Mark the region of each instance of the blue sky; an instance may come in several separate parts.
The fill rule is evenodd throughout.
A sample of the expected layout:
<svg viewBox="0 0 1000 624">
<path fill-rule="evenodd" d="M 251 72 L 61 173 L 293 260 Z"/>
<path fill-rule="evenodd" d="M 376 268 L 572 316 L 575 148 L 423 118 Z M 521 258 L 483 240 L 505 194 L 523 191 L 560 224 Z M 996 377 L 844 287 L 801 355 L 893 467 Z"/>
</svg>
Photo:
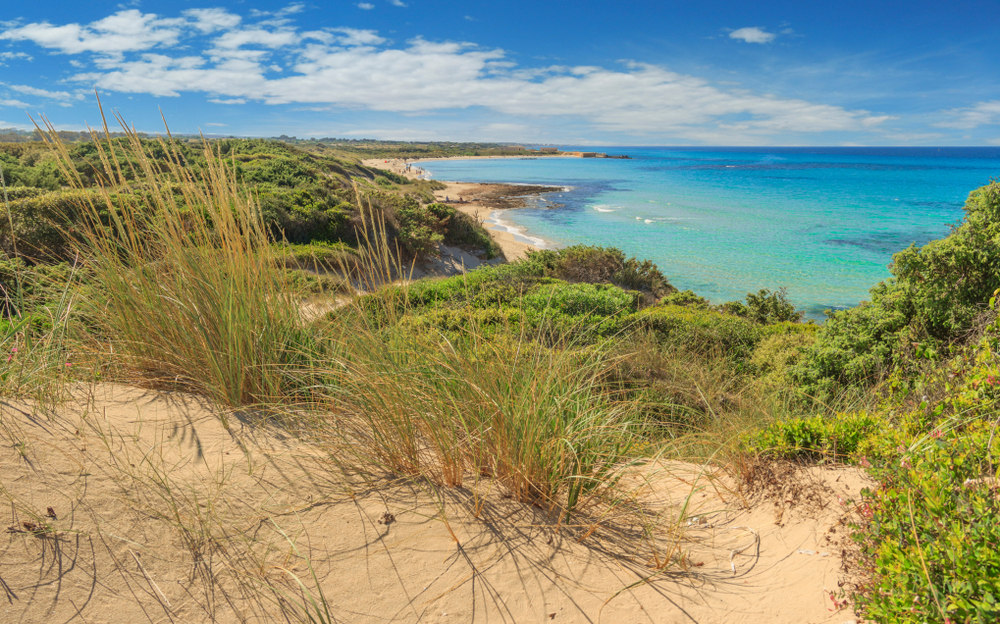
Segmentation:
<svg viewBox="0 0 1000 624">
<path fill-rule="evenodd" d="M 0 23 L 0 127 L 30 127 L 26 113 L 46 116 L 59 128 L 79 129 L 99 121 L 94 92 L 140 130 L 159 132 L 161 108 L 173 131 L 249 136 L 295 135 L 416 140 L 471 140 L 569 144 L 647 145 L 1000 145 L 1000 15 L 996 0 L 791 2 L 701 1 L 458 2 L 438 0 L 373 0 L 295 3 L 248 0 L 241 2 L 139 0 L 119 5 L 54 1 L 43 3 L 6 3 Z"/>
</svg>

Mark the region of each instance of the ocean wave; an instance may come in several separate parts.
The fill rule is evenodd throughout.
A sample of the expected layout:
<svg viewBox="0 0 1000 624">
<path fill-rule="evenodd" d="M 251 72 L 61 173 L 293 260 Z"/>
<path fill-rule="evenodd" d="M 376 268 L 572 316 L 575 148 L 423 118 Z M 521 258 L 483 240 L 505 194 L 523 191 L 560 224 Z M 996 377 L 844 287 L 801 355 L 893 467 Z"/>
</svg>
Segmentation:
<svg viewBox="0 0 1000 624">
<path fill-rule="evenodd" d="M 605 205 L 596 205 L 592 207 L 597 211 L 599 212 L 606 213 L 614 212 L 617 210 L 609 208 Z"/>
<path fill-rule="evenodd" d="M 647 224 L 653 223 L 654 221 L 650 219 L 646 219 L 643 221 Z"/>
</svg>

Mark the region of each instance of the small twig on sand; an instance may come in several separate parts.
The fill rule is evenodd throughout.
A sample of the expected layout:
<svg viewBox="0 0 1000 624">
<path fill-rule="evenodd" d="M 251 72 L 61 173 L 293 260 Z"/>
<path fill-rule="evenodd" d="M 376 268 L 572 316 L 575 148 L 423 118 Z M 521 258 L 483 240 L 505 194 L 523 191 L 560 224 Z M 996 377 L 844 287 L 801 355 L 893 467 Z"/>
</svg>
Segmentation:
<svg viewBox="0 0 1000 624">
<path fill-rule="evenodd" d="M 156 591 L 161 600 L 165 603 L 168 608 L 172 608 L 172 607 L 167 598 L 146 571 L 135 552 L 131 550 L 128 550 L 137 564 L 144 577 L 152 588 Z"/>
</svg>

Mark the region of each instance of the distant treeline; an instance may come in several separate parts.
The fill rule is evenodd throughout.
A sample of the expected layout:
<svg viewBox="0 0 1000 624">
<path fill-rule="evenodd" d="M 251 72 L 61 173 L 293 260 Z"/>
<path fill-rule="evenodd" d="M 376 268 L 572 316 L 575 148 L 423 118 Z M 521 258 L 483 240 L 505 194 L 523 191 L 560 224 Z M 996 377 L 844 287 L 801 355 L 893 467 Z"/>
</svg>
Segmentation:
<svg viewBox="0 0 1000 624">
<path fill-rule="evenodd" d="M 15 143 L 34 142 L 43 140 L 42 133 L 37 130 L 22 130 L 15 128 L 0 128 L 0 142 Z M 75 131 L 57 131 L 57 134 L 62 141 L 69 143 L 91 141 L 92 137 L 91 133 L 84 131 L 79 132 Z M 111 133 L 112 136 L 118 138 L 124 136 L 120 133 Z M 144 133 L 137 133 L 144 138 L 148 138 L 148 135 Z"/>
</svg>

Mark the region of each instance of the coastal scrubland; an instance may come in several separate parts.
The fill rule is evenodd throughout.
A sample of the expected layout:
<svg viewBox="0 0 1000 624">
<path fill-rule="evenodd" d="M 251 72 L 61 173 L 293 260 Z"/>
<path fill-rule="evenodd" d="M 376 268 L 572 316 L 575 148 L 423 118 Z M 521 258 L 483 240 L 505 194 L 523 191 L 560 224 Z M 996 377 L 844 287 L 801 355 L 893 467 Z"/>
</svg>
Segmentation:
<svg viewBox="0 0 1000 624">
<path fill-rule="evenodd" d="M 612 248 L 584 246 L 538 251 L 508 263 L 477 220 L 433 199 L 436 182 L 405 179 L 348 157 L 266 140 L 191 141 L 108 133 L 92 141 L 64 143 L 50 128 L 38 143 L 0 143 L 5 215 L 0 220 L 0 282 L 3 288 L 0 437 L 5 451 L 0 493 L 13 514 L 2 558 L 21 553 L 16 592 L 0 573 L 12 614 L 53 579 L 65 553 L 100 566 L 79 552 L 104 548 L 122 618 L 246 621 L 359 621 L 373 614 L 349 610 L 323 579 L 338 570 L 310 540 L 307 527 L 319 522 L 331 541 L 349 522 L 321 515 L 337 501 L 350 501 L 367 532 L 341 552 L 383 549 L 391 559 L 361 558 L 388 576 L 406 574 L 385 541 L 402 507 L 423 519 L 411 542 L 436 526 L 469 562 L 487 551 L 547 548 L 538 557 L 556 577 L 600 556 L 625 571 L 612 595 L 576 613 L 596 621 L 608 604 L 662 581 L 720 584 L 702 568 L 714 556 L 726 575 L 764 539 L 757 530 L 720 520 L 762 499 L 780 509 L 814 499 L 844 568 L 824 607 L 839 622 L 849 601 L 863 619 L 881 622 L 993 622 L 1000 613 L 1000 483 L 996 478 L 1000 262 L 1000 183 L 971 190 L 964 220 L 944 239 L 896 253 L 888 280 L 873 286 L 869 303 L 831 314 L 823 325 L 803 321 L 778 285 L 720 305 L 672 286 L 657 266 Z M 121 395 L 157 391 L 209 420 L 192 452 L 219 460 L 195 465 L 165 431 L 194 424 L 124 416 Z M 415 280 L 412 269 L 444 246 L 459 247 L 493 262 L 451 277 Z M 451 576 L 436 598 L 407 599 L 389 619 L 437 621 L 437 601 L 469 580 Z M 57 594 L 36 611 L 16 611 L 31 622 L 55 612 L 70 620 L 80 605 L 59 603 Z M 489 608 L 516 622 L 501 589 L 487 590 Z M 867 488 L 823 498 L 847 474 Z M 86 488 L 113 491 L 99 509 L 83 505 Z M 377 527 L 362 520 L 378 495 L 386 509 Z M 769 621 L 779 613 L 757 604 L 758 620 L 729 612 L 734 621 Z M 469 574 L 495 584 L 484 563 Z M 318 297 L 328 305 L 307 314 Z M 821 473 L 845 465 L 856 472 Z"/>
</svg>

